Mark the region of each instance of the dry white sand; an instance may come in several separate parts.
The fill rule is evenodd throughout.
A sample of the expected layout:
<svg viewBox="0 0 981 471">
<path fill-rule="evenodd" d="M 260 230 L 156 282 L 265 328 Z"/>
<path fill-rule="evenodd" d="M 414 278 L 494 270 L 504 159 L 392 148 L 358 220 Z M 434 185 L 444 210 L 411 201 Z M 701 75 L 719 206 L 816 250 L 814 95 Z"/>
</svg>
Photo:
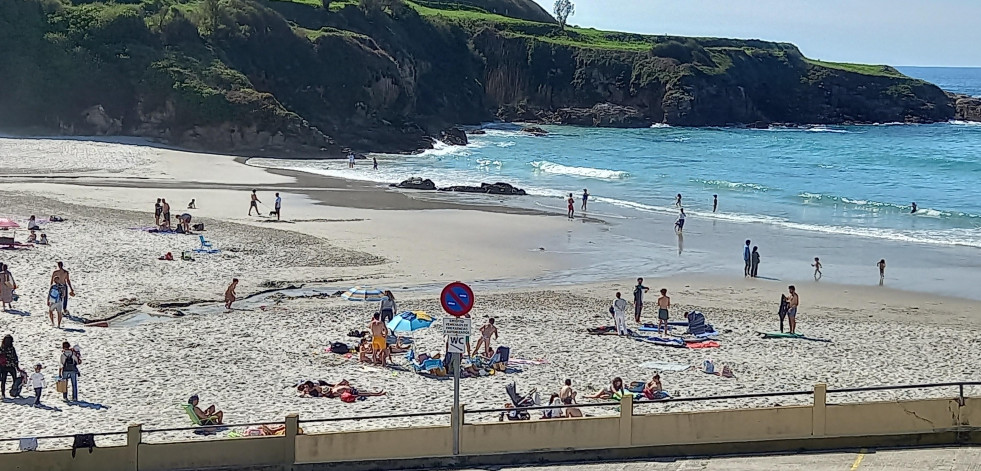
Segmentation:
<svg viewBox="0 0 981 471">
<path fill-rule="evenodd" d="M 70 221 L 44 225 L 53 245 L 26 251 L 1 251 L 0 260 L 11 265 L 22 299 L 14 306 L 28 315 L 0 313 L 0 334 L 12 333 L 23 367 L 42 362 L 49 376 L 56 373 L 58 346 L 63 339 L 82 346 L 81 405 L 64 404 L 50 383 L 43 400 L 53 409 L 35 409 L 15 400 L 0 404 L 4 417 L 13 417 L 2 437 L 117 431 L 135 421 L 151 428 L 190 426 L 179 404 L 195 393 L 224 410 L 227 423 L 278 421 L 295 411 L 304 419 L 450 410 L 452 383 L 413 374 L 399 357 L 394 368 L 382 369 L 323 351 L 331 341 L 355 341 L 345 335 L 352 329 L 364 330 L 373 307 L 336 299 L 287 299 L 258 310 L 222 312 L 105 328 L 88 327 L 69 319 L 60 331 L 48 325 L 43 300 L 54 261 L 64 260 L 79 295 L 69 301 L 73 314 L 85 319 L 100 319 L 130 308 L 173 301 L 218 300 L 231 277 L 241 278 L 240 296 L 272 287 L 303 283 L 343 287 L 365 283 L 396 289 L 400 310 L 425 310 L 439 317 L 437 286 L 451 280 L 526 280 L 569 267 L 570 259 L 536 247 L 560 247 L 570 236 L 594 237 L 598 224 L 568 224 L 561 218 L 455 210 L 387 211 L 319 205 L 298 190 L 284 191 L 286 223 L 247 217 L 247 191 L 216 186 L 216 180 L 274 188 L 292 179 L 234 163 L 233 159 L 140 147 L 150 155 L 115 164 L 116 178 L 86 177 L 87 186 L 27 180 L 0 181 L 0 216 L 61 215 Z M 801 300 L 799 330 L 811 336 L 832 339 L 833 343 L 759 339 L 754 332 L 777 330 L 776 305 L 784 283 L 687 275 L 646 281 L 649 287 L 670 289 L 676 319 L 684 310 L 701 309 L 722 334 L 720 349 L 695 350 L 666 348 L 614 336 L 587 336 L 585 327 L 610 324 L 606 311 L 616 289 L 629 296 L 632 276 L 645 276 L 640 268 L 619 281 L 566 287 L 495 284 L 477 292 L 476 325 L 494 316 L 501 332 L 500 344 L 510 346 L 512 358 L 547 360 L 545 365 L 517 365 L 521 372 L 463 380 L 463 403 L 470 409 L 501 407 L 507 400 L 503 385 L 516 380 L 522 393 L 536 387 L 546 399 L 568 377 L 582 396 L 596 392 L 615 375 L 631 381 L 648 379 L 653 372 L 638 365 L 651 360 L 694 365 L 690 371 L 662 373 L 665 388 L 676 397 L 805 390 L 825 381 L 830 388 L 969 380 L 975 378 L 979 331 L 978 302 L 874 288 L 815 283 L 798 284 Z M 218 255 L 196 255 L 193 262 L 155 260 L 166 251 L 178 254 L 198 245 L 195 236 L 155 235 L 129 228 L 150 224 L 153 199 L 165 195 L 178 215 L 192 196 L 199 202 L 194 219 L 206 221 L 206 237 L 223 250 Z M 343 379 L 365 389 L 384 389 L 390 395 L 350 404 L 328 399 L 299 398 L 293 386 L 299 379 Z M 643 405 L 641 411 L 789 404 L 810 400 L 806 396 L 746 400 Z M 303 424 L 307 432 L 448 422 L 448 417 Z M 954 395 L 952 389 L 836 395 L 831 401 Z M 439 351 L 444 343 L 435 327 L 413 334 L 420 351 Z M 725 379 L 698 371 L 706 358 L 732 367 L 737 378 Z M 118 175 L 152 177 L 142 188 L 122 184 Z M 193 436 L 186 432 L 148 435 L 147 440 Z M 616 414 L 612 407 L 585 409 L 590 414 Z M 468 416 L 468 421 L 497 420 L 488 416 Z M 269 205 L 273 195 L 265 189 L 260 196 Z"/>
</svg>

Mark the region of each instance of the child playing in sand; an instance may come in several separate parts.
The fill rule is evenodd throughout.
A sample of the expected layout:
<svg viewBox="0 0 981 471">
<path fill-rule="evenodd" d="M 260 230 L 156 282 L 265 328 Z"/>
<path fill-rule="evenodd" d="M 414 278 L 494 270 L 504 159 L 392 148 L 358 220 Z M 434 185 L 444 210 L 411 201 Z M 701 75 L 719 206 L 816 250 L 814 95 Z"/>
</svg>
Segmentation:
<svg viewBox="0 0 981 471">
<path fill-rule="evenodd" d="M 226 290 L 224 296 L 226 309 L 231 310 L 232 308 L 232 303 L 237 299 L 236 295 L 235 290 L 239 281 L 237 278 L 233 278 L 231 283 Z"/>
<path fill-rule="evenodd" d="M 49 245 L 49 242 L 47 237 L 45 233 L 42 233 L 37 243 L 40 245 Z"/>
<path fill-rule="evenodd" d="M 29 235 L 26 241 L 26 243 L 30 244 L 37 243 L 37 235 L 35 230 L 31 230 Z"/>
<path fill-rule="evenodd" d="M 187 209 L 196 209 L 195 199 L 192 198 L 187 207 Z"/>
<path fill-rule="evenodd" d="M 821 271 L 822 266 L 819 260 L 819 257 L 815 257 L 813 261 L 815 262 L 810 265 L 815 269 L 814 273 L 814 277 L 815 281 L 816 281 L 820 280 L 823 275 Z"/>
</svg>

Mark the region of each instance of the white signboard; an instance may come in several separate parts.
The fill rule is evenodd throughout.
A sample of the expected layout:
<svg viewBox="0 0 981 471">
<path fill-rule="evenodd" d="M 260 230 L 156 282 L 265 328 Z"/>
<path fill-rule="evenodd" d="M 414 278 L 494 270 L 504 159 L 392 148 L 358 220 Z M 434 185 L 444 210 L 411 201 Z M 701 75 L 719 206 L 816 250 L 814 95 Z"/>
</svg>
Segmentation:
<svg viewBox="0 0 981 471">
<path fill-rule="evenodd" d="M 450 337 L 465 337 L 470 335 L 471 331 L 471 318 L 453 318 L 447 317 L 443 319 L 443 334 Z"/>
<path fill-rule="evenodd" d="M 463 354 L 466 350 L 466 337 L 462 336 L 456 337 L 452 336 L 448 338 L 448 344 L 447 353 L 454 353 Z"/>
</svg>

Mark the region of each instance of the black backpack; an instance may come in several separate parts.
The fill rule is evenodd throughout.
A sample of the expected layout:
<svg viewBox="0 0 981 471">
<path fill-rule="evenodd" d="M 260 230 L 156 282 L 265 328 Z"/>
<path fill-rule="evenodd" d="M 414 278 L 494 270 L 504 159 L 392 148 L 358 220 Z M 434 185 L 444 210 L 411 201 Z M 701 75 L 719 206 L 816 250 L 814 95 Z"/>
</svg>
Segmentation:
<svg viewBox="0 0 981 471">
<path fill-rule="evenodd" d="M 330 347 L 330 352 L 337 354 L 346 354 L 350 352 L 348 345 L 338 342 L 333 342 Z"/>
</svg>

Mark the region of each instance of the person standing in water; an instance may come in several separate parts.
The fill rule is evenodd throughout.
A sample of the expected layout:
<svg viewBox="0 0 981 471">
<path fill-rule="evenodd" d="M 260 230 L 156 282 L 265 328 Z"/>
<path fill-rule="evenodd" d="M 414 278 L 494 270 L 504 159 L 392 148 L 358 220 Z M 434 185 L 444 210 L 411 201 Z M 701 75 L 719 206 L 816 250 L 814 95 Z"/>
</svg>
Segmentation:
<svg viewBox="0 0 981 471">
<path fill-rule="evenodd" d="M 717 195 L 713 195 L 713 213 L 717 211 L 718 203 L 718 195 L 716 194 Z"/>
<path fill-rule="evenodd" d="M 918 209 L 916 202 L 912 202 L 911 205 L 911 214 L 915 213 L 919 210 Z"/>
<path fill-rule="evenodd" d="M 821 271 L 822 265 L 819 260 L 819 257 L 814 257 L 814 261 L 811 265 L 815 269 L 814 273 L 814 277 L 815 281 L 819 281 L 822 278 L 823 274 Z"/>
<path fill-rule="evenodd" d="M 587 208 L 587 204 L 589 196 L 588 191 L 587 189 L 583 189 L 582 202 L 581 208 L 584 212 Z"/>
<path fill-rule="evenodd" d="M 675 206 L 679 208 L 683 207 L 682 206 L 682 193 L 681 195 L 680 193 L 676 195 Z"/>
<path fill-rule="evenodd" d="M 758 272 L 758 268 L 760 261 L 760 257 L 757 246 L 753 246 L 751 256 L 751 269 L 750 276 L 756 279 Z"/>
<path fill-rule="evenodd" d="M 254 209 L 257 215 L 261 215 L 257 204 L 262 202 L 257 197 L 256 191 L 258 190 L 253 189 L 250 198 L 250 203 L 249 216 L 253 215 L 252 214 L 252 210 Z"/>
<path fill-rule="evenodd" d="M 789 292 L 788 303 L 787 316 L 789 320 L 789 324 L 790 334 L 796 334 L 796 317 L 799 304 L 799 298 L 794 285 L 790 285 L 788 288 Z"/>
<path fill-rule="evenodd" d="M 377 158 L 373 156 L 372 158 L 373 160 L 373 170 L 378 170 L 378 163 Z"/>
<path fill-rule="evenodd" d="M 570 219 L 574 219 L 574 214 L 575 208 L 573 195 L 574 194 L 570 193 L 568 194 L 567 203 L 568 212 L 567 217 Z"/>
<path fill-rule="evenodd" d="M 680 208 L 680 212 L 678 220 L 676 221 L 675 228 L 677 233 L 682 233 L 685 222 L 686 215 L 683 209 L 684 208 Z"/>
<path fill-rule="evenodd" d="M 879 270 L 880 278 L 879 282 L 880 286 L 883 285 L 884 281 L 884 275 L 886 266 L 886 262 L 884 259 L 880 259 L 880 260 L 877 264 L 877 266 Z"/>
<path fill-rule="evenodd" d="M 354 153 L 349 153 L 348 158 L 349 168 L 352 169 L 355 167 L 355 157 Z"/>
<path fill-rule="evenodd" d="M 743 253 L 745 265 L 744 270 L 744 277 L 749 277 L 751 273 L 751 241 L 747 239 L 745 242 L 744 253 Z"/>
</svg>

